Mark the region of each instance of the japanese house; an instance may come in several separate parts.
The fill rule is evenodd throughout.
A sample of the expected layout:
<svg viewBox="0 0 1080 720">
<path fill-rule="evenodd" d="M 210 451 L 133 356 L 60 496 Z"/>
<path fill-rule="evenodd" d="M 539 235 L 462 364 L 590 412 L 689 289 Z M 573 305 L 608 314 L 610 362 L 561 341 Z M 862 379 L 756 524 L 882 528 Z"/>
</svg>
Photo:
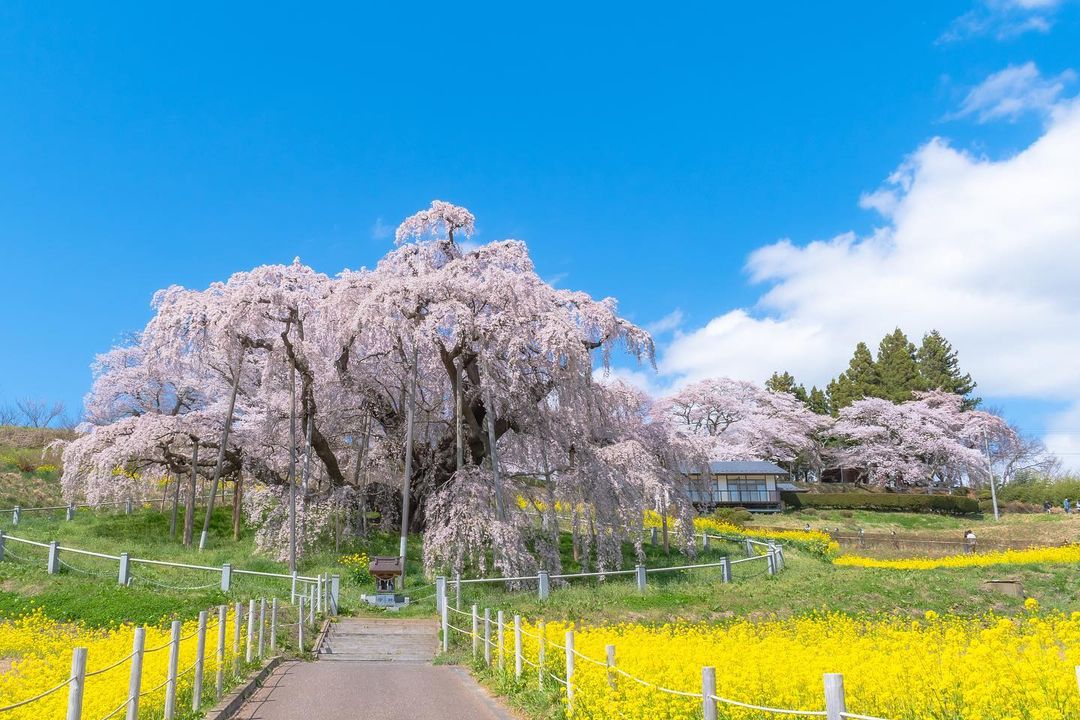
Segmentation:
<svg viewBox="0 0 1080 720">
<path fill-rule="evenodd" d="M 684 467 L 685 491 L 696 508 L 702 511 L 710 511 L 718 507 L 742 507 L 754 512 L 778 512 L 783 508 L 780 496 L 781 484 L 786 485 L 788 474 L 783 468 L 767 461 L 714 461 L 709 463 L 708 473 L 702 473 L 703 468 L 688 466 Z"/>
</svg>

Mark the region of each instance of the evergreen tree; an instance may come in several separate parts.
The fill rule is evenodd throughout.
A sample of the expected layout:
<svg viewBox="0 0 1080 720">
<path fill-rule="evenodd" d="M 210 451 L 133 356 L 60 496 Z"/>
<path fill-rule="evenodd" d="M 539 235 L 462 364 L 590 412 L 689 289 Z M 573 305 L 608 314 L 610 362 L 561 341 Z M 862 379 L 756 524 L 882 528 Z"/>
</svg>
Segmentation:
<svg viewBox="0 0 1080 720">
<path fill-rule="evenodd" d="M 795 377 L 786 371 L 782 373 L 774 372 L 770 378 L 766 381 L 765 386 L 768 390 L 775 392 L 786 393 L 794 396 L 803 403 L 807 402 L 808 396 L 804 386 L 796 383 Z"/>
<path fill-rule="evenodd" d="M 969 409 L 975 407 L 981 400 L 969 396 L 976 386 L 971 375 L 960 371 L 957 353 L 947 339 L 938 330 L 933 330 L 923 336 L 921 344 L 916 354 L 916 359 L 922 386 L 926 389 L 939 389 L 965 396 L 965 407 Z"/>
<path fill-rule="evenodd" d="M 816 386 L 813 386 L 809 393 L 807 403 L 808 407 L 812 412 L 823 415 L 830 413 L 829 403 L 825 393 Z"/>
<path fill-rule="evenodd" d="M 916 349 L 901 329 L 897 328 L 893 332 L 885 336 L 880 343 L 877 355 L 876 366 L 879 386 L 875 395 L 895 402 L 901 402 L 913 399 L 913 391 L 925 389 L 916 359 Z"/>
<path fill-rule="evenodd" d="M 827 386 L 829 408 L 834 416 L 842 408 L 864 397 L 881 397 L 881 382 L 877 366 L 867 344 L 859 342 L 847 369 Z"/>
</svg>

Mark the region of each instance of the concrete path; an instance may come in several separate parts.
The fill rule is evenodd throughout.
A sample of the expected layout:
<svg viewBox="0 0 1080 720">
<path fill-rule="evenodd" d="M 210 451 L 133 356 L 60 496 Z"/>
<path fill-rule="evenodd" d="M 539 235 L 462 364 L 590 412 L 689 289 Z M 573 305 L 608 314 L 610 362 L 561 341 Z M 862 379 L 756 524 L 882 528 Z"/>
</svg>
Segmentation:
<svg viewBox="0 0 1080 720">
<path fill-rule="evenodd" d="M 431 660 L 437 649 L 437 625 L 429 621 L 361 619 L 342 619 L 333 625 L 316 662 L 285 662 L 275 671 L 235 717 L 240 720 L 512 720 L 513 716 L 483 690 L 464 669 L 451 666 L 432 666 Z"/>
</svg>

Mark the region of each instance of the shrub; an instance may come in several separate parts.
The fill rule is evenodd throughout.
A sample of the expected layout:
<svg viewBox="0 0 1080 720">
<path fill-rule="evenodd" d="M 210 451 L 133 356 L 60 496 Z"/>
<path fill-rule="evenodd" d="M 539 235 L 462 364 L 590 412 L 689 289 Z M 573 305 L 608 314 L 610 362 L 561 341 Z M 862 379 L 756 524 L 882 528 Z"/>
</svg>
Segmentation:
<svg viewBox="0 0 1080 720">
<path fill-rule="evenodd" d="M 804 494 L 783 492 L 780 497 L 789 506 L 800 508 L 825 508 L 849 510 L 864 510 L 930 512 L 958 515 L 975 514 L 980 512 L 980 503 L 973 498 L 948 495 L 918 495 L 875 493 L 848 493 Z"/>
<path fill-rule="evenodd" d="M 741 527 L 752 520 L 752 515 L 747 509 L 740 507 L 723 507 L 714 509 L 713 516 L 717 520 Z"/>
</svg>

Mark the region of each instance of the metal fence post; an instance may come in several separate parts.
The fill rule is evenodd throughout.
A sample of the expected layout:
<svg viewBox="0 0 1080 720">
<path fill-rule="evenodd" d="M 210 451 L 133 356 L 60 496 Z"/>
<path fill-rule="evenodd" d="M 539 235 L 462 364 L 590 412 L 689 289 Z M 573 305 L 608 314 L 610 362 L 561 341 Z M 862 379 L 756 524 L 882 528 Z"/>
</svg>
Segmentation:
<svg viewBox="0 0 1080 720">
<path fill-rule="evenodd" d="M 132 514 L 133 508 L 132 498 L 128 497 L 125 503 L 125 514 L 128 515 Z"/>
<path fill-rule="evenodd" d="M 491 666 L 491 613 L 490 608 L 484 608 L 484 653 L 485 665 L 489 667 Z"/>
<path fill-rule="evenodd" d="M 315 591 L 314 606 L 316 614 L 323 614 L 322 598 L 323 576 L 321 572 L 317 576 L 314 589 Z"/>
<path fill-rule="evenodd" d="M 70 679 L 68 689 L 68 695 L 67 720 L 81 720 L 86 670 L 87 648 L 83 647 L 77 647 L 73 650 Z"/>
<path fill-rule="evenodd" d="M 276 652 L 277 622 L 278 604 L 277 597 L 272 598 L 271 609 L 270 646 L 270 654 L 274 655 Z"/>
<path fill-rule="evenodd" d="M 58 543 L 54 540 L 49 543 L 47 563 L 47 570 L 48 574 L 57 574 L 59 571 L 59 559 L 58 555 L 59 549 Z"/>
<path fill-rule="evenodd" d="M 606 644 L 606 651 L 607 681 L 611 690 L 616 690 L 616 680 L 613 668 L 615 667 L 616 660 L 615 659 L 615 644 Z"/>
<path fill-rule="evenodd" d="M 567 708 L 568 715 L 572 717 L 573 711 L 574 688 L 573 684 L 574 666 L 574 630 L 567 630 L 565 637 L 565 654 L 566 676 Z"/>
<path fill-rule="evenodd" d="M 257 659 L 262 660 L 264 653 L 265 618 L 266 612 L 266 598 L 260 598 L 259 609 L 259 622 L 257 646 Z"/>
<path fill-rule="evenodd" d="M 744 539 L 744 544 L 746 555 L 747 557 L 751 557 L 754 555 L 752 542 L 748 539 Z"/>
<path fill-rule="evenodd" d="M 713 698 L 716 693 L 715 667 L 706 666 L 702 668 L 702 692 L 703 714 L 704 720 L 717 720 L 717 713 L 716 702 Z"/>
<path fill-rule="evenodd" d="M 455 608 L 460 611 L 461 610 L 462 594 L 462 589 L 461 576 L 460 572 L 455 572 Z"/>
<path fill-rule="evenodd" d="M 129 683 L 128 699 L 125 717 L 126 720 L 137 720 L 139 712 L 139 702 L 141 691 L 142 668 L 145 643 L 145 627 L 140 626 L 135 628 L 133 636 L 133 643 Z"/>
<path fill-rule="evenodd" d="M 18 526 L 20 518 L 21 510 L 20 506 L 16 505 L 13 509 L 12 518 L 12 524 Z"/>
<path fill-rule="evenodd" d="M 774 554 L 771 548 L 766 551 L 767 569 L 769 576 L 775 575 L 776 570 L 775 567 L 775 563 Z"/>
<path fill-rule="evenodd" d="M 231 583 L 232 567 L 230 563 L 226 563 L 222 565 L 221 586 L 221 591 L 226 593 L 230 591 Z"/>
<path fill-rule="evenodd" d="M 441 575 L 436 577 L 435 600 L 436 598 L 436 612 L 441 618 L 442 607 L 446 594 L 446 577 Z"/>
<path fill-rule="evenodd" d="M 315 584 L 311 583 L 309 590 L 308 610 L 309 616 L 307 621 L 314 626 L 316 616 L 315 599 L 316 591 Z"/>
<path fill-rule="evenodd" d="M 726 555 L 721 558 L 721 573 L 722 583 L 731 583 L 732 579 L 731 562 L 729 556 Z"/>
<path fill-rule="evenodd" d="M 171 638 L 169 648 L 168 672 L 167 676 L 164 713 L 165 720 L 171 720 L 175 717 L 179 651 L 182 623 L 178 620 L 174 620 L 171 627 Z"/>
<path fill-rule="evenodd" d="M 246 648 L 245 659 L 247 663 L 251 663 L 253 659 L 254 643 L 255 600 L 250 598 L 248 606 L 248 613 L 246 629 Z"/>
<path fill-rule="evenodd" d="M 547 600 L 550 592 L 550 578 L 547 570 L 540 570 L 538 573 L 538 594 L 541 601 Z"/>
<path fill-rule="evenodd" d="M 826 714 L 827 720 L 842 720 L 842 714 L 846 713 L 846 706 L 843 675 L 839 673 L 826 673 L 824 676 L 824 684 L 826 707 Z"/>
<path fill-rule="evenodd" d="M 66 509 L 66 521 L 71 522 L 74 516 L 75 508 L 73 504 L 69 503 Z"/>
<path fill-rule="evenodd" d="M 291 578 L 291 587 L 290 604 L 295 604 L 297 592 L 296 593 L 297 585 L 297 573 L 293 571 Z"/>
<path fill-rule="evenodd" d="M 501 672 L 505 670 L 505 628 L 504 611 L 500 609 L 497 613 L 497 654 L 498 668 Z"/>
<path fill-rule="evenodd" d="M 298 645 L 299 653 L 303 655 L 304 649 L 304 639 L 303 635 L 304 619 L 304 596 L 302 593 L 298 598 Z"/>
<path fill-rule="evenodd" d="M 5 544 L 4 539 L 5 535 L 3 530 L 0 530 L 0 561 L 3 561 L 4 557 L 4 546 Z"/>
<path fill-rule="evenodd" d="M 118 577 L 118 584 L 122 586 L 127 586 L 130 582 L 130 562 L 129 553 L 123 551 L 120 555 Z"/>
<path fill-rule="evenodd" d="M 520 679 L 522 674 L 523 668 L 522 641 L 521 620 L 520 614 L 514 614 L 514 639 L 515 661 L 515 678 Z"/>
<path fill-rule="evenodd" d="M 640 592 L 645 592 L 647 581 L 647 575 L 645 566 L 639 563 L 636 567 L 636 578 L 637 590 Z"/>
<path fill-rule="evenodd" d="M 537 627 L 538 633 L 538 689 L 544 690 L 544 672 L 546 657 L 546 621 L 540 620 Z"/>
<path fill-rule="evenodd" d="M 330 611 L 332 615 L 336 617 L 339 613 L 340 603 L 340 575 L 335 574 L 330 577 Z"/>
<path fill-rule="evenodd" d="M 216 654 L 216 672 L 215 695 L 218 700 L 222 697 L 224 688 L 224 672 L 225 644 L 227 613 L 227 609 L 225 605 L 218 606 L 218 628 Z"/>
<path fill-rule="evenodd" d="M 205 662 L 205 651 L 208 614 L 206 610 L 200 612 L 198 617 L 197 648 L 197 653 L 195 664 L 192 694 L 192 711 L 197 713 L 202 703 L 202 697 Z"/>
<path fill-rule="evenodd" d="M 243 615 L 243 606 L 241 602 L 237 601 L 234 605 L 234 621 L 233 644 L 233 675 L 238 674 L 240 667 L 240 656 L 241 626 Z"/>
<path fill-rule="evenodd" d="M 442 652 L 447 654 L 449 646 L 449 628 L 448 615 L 449 609 L 446 594 L 446 585 L 444 579 L 443 587 L 443 591 L 440 614 L 442 633 Z"/>
<path fill-rule="evenodd" d="M 478 608 L 476 604 L 473 604 L 471 608 L 471 630 L 472 652 L 472 656 L 474 663 L 477 657 L 479 648 L 479 636 L 478 631 L 479 625 Z"/>
</svg>

